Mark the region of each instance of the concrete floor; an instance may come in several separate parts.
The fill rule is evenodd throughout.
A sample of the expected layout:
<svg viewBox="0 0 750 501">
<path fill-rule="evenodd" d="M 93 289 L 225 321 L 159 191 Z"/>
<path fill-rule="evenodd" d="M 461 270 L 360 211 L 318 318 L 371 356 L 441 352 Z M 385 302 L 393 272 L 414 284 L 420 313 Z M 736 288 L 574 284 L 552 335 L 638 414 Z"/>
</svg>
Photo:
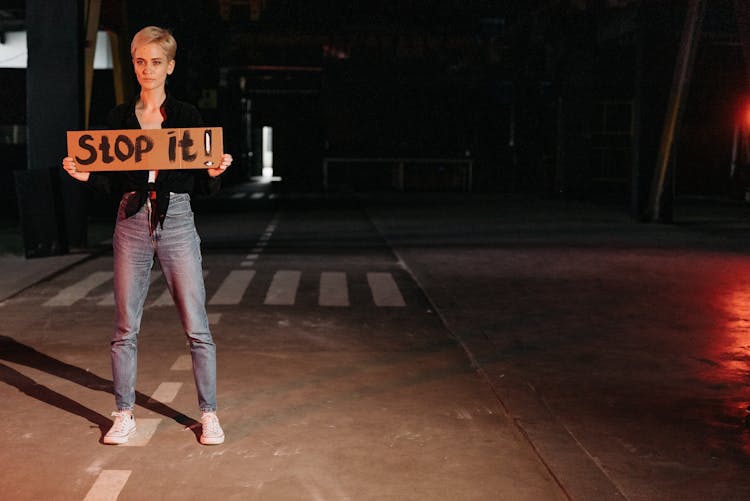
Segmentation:
<svg viewBox="0 0 750 501">
<path fill-rule="evenodd" d="M 750 499 L 750 429 L 746 425 L 750 395 L 750 257 L 750 219 L 744 206 L 682 208 L 675 225 L 643 225 L 615 212 L 570 204 L 520 204 L 505 200 L 457 201 L 442 208 L 427 203 L 406 212 L 389 207 L 372 209 L 373 218 L 436 306 L 451 331 L 459 338 L 506 408 L 572 499 L 688 500 Z"/>
<path fill-rule="evenodd" d="M 219 349 L 219 414 L 228 437 L 224 446 L 206 447 L 197 443 L 195 392 L 176 313 L 162 301 L 163 283 L 156 279 L 149 294 L 140 343 L 138 437 L 129 447 L 101 445 L 113 404 L 107 347 L 113 311 L 106 303 L 111 287 L 105 279 L 73 301 L 72 287 L 112 269 L 108 253 L 82 261 L 0 303 L 0 396 L 6 403 L 2 430 L 0 491 L 5 499 L 340 499 L 661 500 L 750 499 L 750 430 L 745 423 L 750 396 L 750 293 L 749 224 L 744 206 L 700 208 L 679 213 L 677 226 L 638 224 L 617 210 L 503 197 L 439 196 L 246 202 L 241 213 L 216 209 L 240 204 L 237 197 L 207 206 L 197 219 L 205 245 L 204 264 L 212 327 Z M 336 273 L 346 278 L 347 305 L 321 306 L 322 273 Z M 211 298 L 238 270 L 253 277 L 236 304 L 211 303 Z M 290 304 L 270 304 L 269 295 L 280 272 L 299 278 Z M 391 277 L 403 303 L 377 304 L 372 275 Z"/>
</svg>

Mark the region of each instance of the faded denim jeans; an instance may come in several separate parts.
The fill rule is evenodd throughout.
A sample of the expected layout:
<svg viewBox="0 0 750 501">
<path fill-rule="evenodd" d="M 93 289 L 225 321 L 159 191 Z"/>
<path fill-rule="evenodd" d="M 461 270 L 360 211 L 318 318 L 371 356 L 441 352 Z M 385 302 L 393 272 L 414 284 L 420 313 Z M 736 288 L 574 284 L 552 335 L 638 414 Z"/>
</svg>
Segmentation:
<svg viewBox="0 0 750 501">
<path fill-rule="evenodd" d="M 216 410 L 216 350 L 209 328 L 205 304 L 205 292 L 201 260 L 200 239 L 195 228 L 189 194 L 172 193 L 163 227 L 156 227 L 151 235 L 149 225 L 150 201 L 134 215 L 126 219 L 124 209 L 131 194 L 126 193 L 120 202 L 113 238 L 114 266 L 115 330 L 111 343 L 111 355 L 114 389 L 117 411 L 132 410 L 135 404 L 135 390 L 137 374 L 137 341 L 154 259 L 158 261 L 179 314 L 190 348 L 194 376 L 200 410 L 206 412 Z"/>
</svg>

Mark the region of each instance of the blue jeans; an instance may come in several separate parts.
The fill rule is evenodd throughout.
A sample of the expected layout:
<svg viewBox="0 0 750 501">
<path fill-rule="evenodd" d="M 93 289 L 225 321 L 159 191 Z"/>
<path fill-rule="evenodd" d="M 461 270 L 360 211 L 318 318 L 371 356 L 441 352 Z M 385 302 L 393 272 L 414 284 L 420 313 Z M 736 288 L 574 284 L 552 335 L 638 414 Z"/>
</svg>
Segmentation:
<svg viewBox="0 0 750 501">
<path fill-rule="evenodd" d="M 145 301 L 149 286 L 149 278 L 154 258 L 158 259 L 168 287 L 179 312 L 182 325 L 190 346 L 194 376 L 201 412 L 216 411 L 216 350 L 209 328 L 205 304 L 205 292 L 201 262 L 200 239 L 195 228 L 189 194 L 172 193 L 163 227 L 157 227 L 150 235 L 149 224 L 150 203 L 145 204 L 135 215 L 125 218 L 124 207 L 131 194 L 126 193 L 120 202 L 113 238 L 115 313 L 115 330 L 111 343 L 111 356 L 115 399 L 118 410 L 132 410 L 135 404 L 135 394 L 137 363 L 137 340 Z"/>
</svg>

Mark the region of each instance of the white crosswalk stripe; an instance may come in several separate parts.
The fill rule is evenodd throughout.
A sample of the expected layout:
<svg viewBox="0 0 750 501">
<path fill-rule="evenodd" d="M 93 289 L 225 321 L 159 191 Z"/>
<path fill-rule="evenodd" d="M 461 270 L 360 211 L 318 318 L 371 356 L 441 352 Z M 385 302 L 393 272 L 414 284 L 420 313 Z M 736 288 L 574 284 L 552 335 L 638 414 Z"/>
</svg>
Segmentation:
<svg viewBox="0 0 750 501">
<path fill-rule="evenodd" d="M 55 296 L 46 302 L 44 306 L 71 306 L 76 302 L 86 297 L 89 292 L 111 279 L 113 272 L 103 271 L 99 271 L 91 274 L 82 280 L 70 286 L 63 289 Z"/>
<path fill-rule="evenodd" d="M 342 272 L 322 272 L 320 277 L 319 298 L 319 305 L 324 306 L 350 306 L 346 273 Z"/>
<path fill-rule="evenodd" d="M 173 364 L 170 369 L 174 371 L 183 371 L 192 369 L 192 360 L 191 355 L 187 354 L 185 355 L 180 355 Z"/>
<path fill-rule="evenodd" d="M 264 304 L 271 305 L 291 305 L 295 304 L 297 291 L 301 275 L 301 271 L 291 270 L 282 270 L 275 273 L 265 298 Z"/>
<path fill-rule="evenodd" d="M 102 470 L 85 497 L 83 501 L 116 501 L 120 493 L 124 487 L 133 470 Z"/>
<path fill-rule="evenodd" d="M 350 295 L 350 277 L 344 271 L 323 271 L 318 275 L 317 305 L 324 307 L 347 307 L 352 306 Z M 208 306 L 229 306 L 241 304 L 256 274 L 255 269 L 236 269 L 230 271 L 207 302 Z M 274 273 L 264 298 L 264 304 L 274 306 L 290 306 L 297 304 L 300 285 L 303 272 L 299 270 L 279 270 Z M 406 303 L 392 272 L 367 272 L 366 277 L 374 304 L 379 307 L 405 307 Z M 76 283 L 65 288 L 43 304 L 47 306 L 70 306 L 76 302 L 82 300 L 95 289 L 112 279 L 112 272 L 95 272 Z M 148 304 L 146 308 L 173 306 L 173 301 L 160 272 L 155 270 L 151 273 L 150 281 L 158 294 L 155 300 Z M 114 295 L 110 291 L 96 303 L 100 306 L 114 306 Z M 221 314 L 215 314 L 209 319 L 212 325 L 218 324 Z M 209 270 L 203 270 L 204 277 L 209 275 Z M 306 291 L 304 297 L 311 299 Z"/>
<path fill-rule="evenodd" d="M 234 305 L 239 304 L 246 290 L 255 274 L 255 270 L 232 270 L 222 283 L 217 291 L 209 301 L 208 305 Z"/>
<path fill-rule="evenodd" d="M 149 398 L 149 402 L 172 403 L 177 394 L 184 384 L 180 382 L 162 382 Z"/>
<path fill-rule="evenodd" d="M 149 307 L 161 307 L 170 306 L 174 304 L 170 291 L 167 286 L 158 298 L 149 305 Z"/>
<path fill-rule="evenodd" d="M 391 273 L 367 273 L 367 279 L 371 289 L 374 301 L 377 306 L 397 307 L 401 307 L 405 306 L 405 302 L 401 293 Z"/>
</svg>

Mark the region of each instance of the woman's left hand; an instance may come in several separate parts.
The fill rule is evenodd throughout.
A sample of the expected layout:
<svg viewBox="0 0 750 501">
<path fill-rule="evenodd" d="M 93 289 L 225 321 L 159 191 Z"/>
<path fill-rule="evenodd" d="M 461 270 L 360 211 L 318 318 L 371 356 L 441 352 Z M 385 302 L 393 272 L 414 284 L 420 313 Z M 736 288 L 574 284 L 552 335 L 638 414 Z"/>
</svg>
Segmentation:
<svg viewBox="0 0 750 501">
<path fill-rule="evenodd" d="M 222 154 L 221 162 L 219 166 L 207 169 L 208 174 L 212 177 L 216 177 L 224 173 L 231 164 L 233 160 L 232 156 L 228 153 Z"/>
</svg>

